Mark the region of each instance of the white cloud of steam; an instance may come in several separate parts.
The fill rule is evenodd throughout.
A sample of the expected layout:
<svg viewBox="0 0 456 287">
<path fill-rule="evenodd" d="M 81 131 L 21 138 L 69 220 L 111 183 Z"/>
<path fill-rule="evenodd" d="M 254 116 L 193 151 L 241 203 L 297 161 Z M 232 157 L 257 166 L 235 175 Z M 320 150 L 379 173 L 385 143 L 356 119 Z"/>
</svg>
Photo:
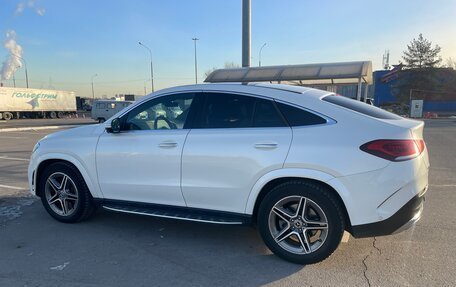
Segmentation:
<svg viewBox="0 0 456 287">
<path fill-rule="evenodd" d="M 19 3 L 18 4 L 16 8 L 15 14 L 18 15 L 22 13 L 24 11 L 25 7 L 25 3 L 21 2 Z"/>
<path fill-rule="evenodd" d="M 4 62 L 3 62 L 1 70 L 1 80 L 7 80 L 11 78 L 18 68 L 23 67 L 19 57 L 22 57 L 22 48 L 16 41 L 16 34 L 14 30 L 10 30 L 6 32 L 6 38 L 4 42 L 4 48 L 8 49 L 9 54 Z"/>
<path fill-rule="evenodd" d="M 45 9 L 41 7 L 36 7 L 35 2 L 37 1 L 33 0 L 28 0 L 30 1 L 22 1 L 17 4 L 15 12 L 15 15 L 19 15 L 23 13 L 23 12 L 26 8 L 33 9 L 34 9 L 35 13 L 40 16 L 44 16 L 45 12 Z"/>
<path fill-rule="evenodd" d="M 40 16 L 44 16 L 44 15 L 46 11 L 44 8 L 36 8 L 35 10 L 38 15 Z"/>
</svg>

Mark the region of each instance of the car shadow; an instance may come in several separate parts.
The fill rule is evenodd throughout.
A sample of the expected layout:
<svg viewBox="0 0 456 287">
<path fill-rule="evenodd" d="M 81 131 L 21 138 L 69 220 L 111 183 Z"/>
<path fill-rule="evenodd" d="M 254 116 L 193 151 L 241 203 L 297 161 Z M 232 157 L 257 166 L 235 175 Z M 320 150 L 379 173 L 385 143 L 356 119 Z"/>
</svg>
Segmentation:
<svg viewBox="0 0 456 287">
<path fill-rule="evenodd" d="M 15 220 L 21 227 L 17 230 L 9 230 L 5 235 L 18 233 L 22 239 L 8 248 L 3 243 L 0 252 L 7 254 L 17 244 L 27 248 L 26 252 L 39 253 L 41 257 L 27 258 L 21 268 L 32 274 L 36 265 L 43 265 L 43 260 L 54 258 L 56 262 L 72 262 L 67 274 L 71 277 L 73 272 L 88 272 L 92 274 L 101 273 L 101 277 L 88 282 L 92 284 L 123 285 L 139 286 L 154 279 L 158 285 L 215 286 L 258 286 L 282 279 L 302 270 L 304 266 L 290 263 L 273 255 L 264 244 L 255 228 L 248 226 L 222 225 L 175 220 L 112 212 L 101 209 L 90 220 L 75 224 L 63 224 L 51 218 L 44 210 L 38 200 L 26 209 L 21 217 Z M 15 229 L 17 224 L 9 224 L 8 229 Z"/>
</svg>

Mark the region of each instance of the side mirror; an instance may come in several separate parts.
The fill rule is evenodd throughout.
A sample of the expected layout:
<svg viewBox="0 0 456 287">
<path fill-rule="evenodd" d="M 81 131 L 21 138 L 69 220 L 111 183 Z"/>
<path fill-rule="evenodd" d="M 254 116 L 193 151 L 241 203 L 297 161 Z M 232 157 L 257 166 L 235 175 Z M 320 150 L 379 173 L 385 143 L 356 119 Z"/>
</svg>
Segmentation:
<svg viewBox="0 0 456 287">
<path fill-rule="evenodd" d="M 109 133 L 120 133 L 121 127 L 121 126 L 119 118 L 112 119 L 110 127 L 107 127 L 106 130 Z"/>
</svg>

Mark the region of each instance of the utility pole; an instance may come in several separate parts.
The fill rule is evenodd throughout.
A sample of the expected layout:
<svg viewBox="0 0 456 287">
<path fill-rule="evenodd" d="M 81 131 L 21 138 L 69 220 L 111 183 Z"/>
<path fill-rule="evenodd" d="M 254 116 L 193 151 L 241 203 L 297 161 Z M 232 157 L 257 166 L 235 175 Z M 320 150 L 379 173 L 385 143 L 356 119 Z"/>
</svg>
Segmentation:
<svg viewBox="0 0 456 287">
<path fill-rule="evenodd" d="M 154 77 L 153 68 L 152 53 L 151 49 L 147 46 L 142 43 L 143 42 L 138 42 L 138 44 L 142 46 L 148 50 L 150 55 L 150 68 L 151 78 L 151 82 L 152 94 L 154 91 Z"/>
<path fill-rule="evenodd" d="M 96 74 L 92 76 L 91 79 L 92 94 L 93 100 L 95 99 L 94 88 L 94 78 L 98 76 L 97 74 Z"/>
<path fill-rule="evenodd" d="M 200 39 L 196 38 L 192 38 L 192 39 L 194 42 L 194 54 L 195 70 L 195 81 L 196 85 L 198 83 L 197 64 L 197 41 Z"/>
<path fill-rule="evenodd" d="M 250 67 L 251 51 L 251 1 L 249 0 L 242 0 L 242 67 Z"/>
</svg>

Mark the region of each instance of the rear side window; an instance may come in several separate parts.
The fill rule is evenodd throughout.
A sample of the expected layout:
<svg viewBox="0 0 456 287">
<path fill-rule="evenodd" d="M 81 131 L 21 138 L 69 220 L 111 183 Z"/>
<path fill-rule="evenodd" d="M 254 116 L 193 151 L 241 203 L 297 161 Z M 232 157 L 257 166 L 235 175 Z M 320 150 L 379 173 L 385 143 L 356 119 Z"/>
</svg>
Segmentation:
<svg viewBox="0 0 456 287">
<path fill-rule="evenodd" d="M 205 93 L 207 97 L 200 116 L 194 127 L 197 128 L 239 128 L 262 127 L 283 127 L 287 125 L 275 106 L 273 101 L 249 96 L 224 93 Z"/>
<path fill-rule="evenodd" d="M 282 117 L 275 106 L 273 101 L 257 98 L 256 100 L 253 121 L 253 127 L 282 127 L 287 126 Z"/>
<path fill-rule="evenodd" d="M 287 104 L 279 103 L 278 101 L 277 105 L 281 112 L 284 116 L 288 122 L 290 126 L 303 126 L 323 124 L 327 122 L 325 119 L 317 115 L 302 109 Z"/>
<path fill-rule="evenodd" d="M 368 104 L 352 99 L 342 96 L 331 95 L 323 98 L 323 101 L 329 102 L 343 107 L 375 118 L 382 119 L 386 119 L 393 120 L 402 119 L 401 117 L 394 114 Z"/>
</svg>

